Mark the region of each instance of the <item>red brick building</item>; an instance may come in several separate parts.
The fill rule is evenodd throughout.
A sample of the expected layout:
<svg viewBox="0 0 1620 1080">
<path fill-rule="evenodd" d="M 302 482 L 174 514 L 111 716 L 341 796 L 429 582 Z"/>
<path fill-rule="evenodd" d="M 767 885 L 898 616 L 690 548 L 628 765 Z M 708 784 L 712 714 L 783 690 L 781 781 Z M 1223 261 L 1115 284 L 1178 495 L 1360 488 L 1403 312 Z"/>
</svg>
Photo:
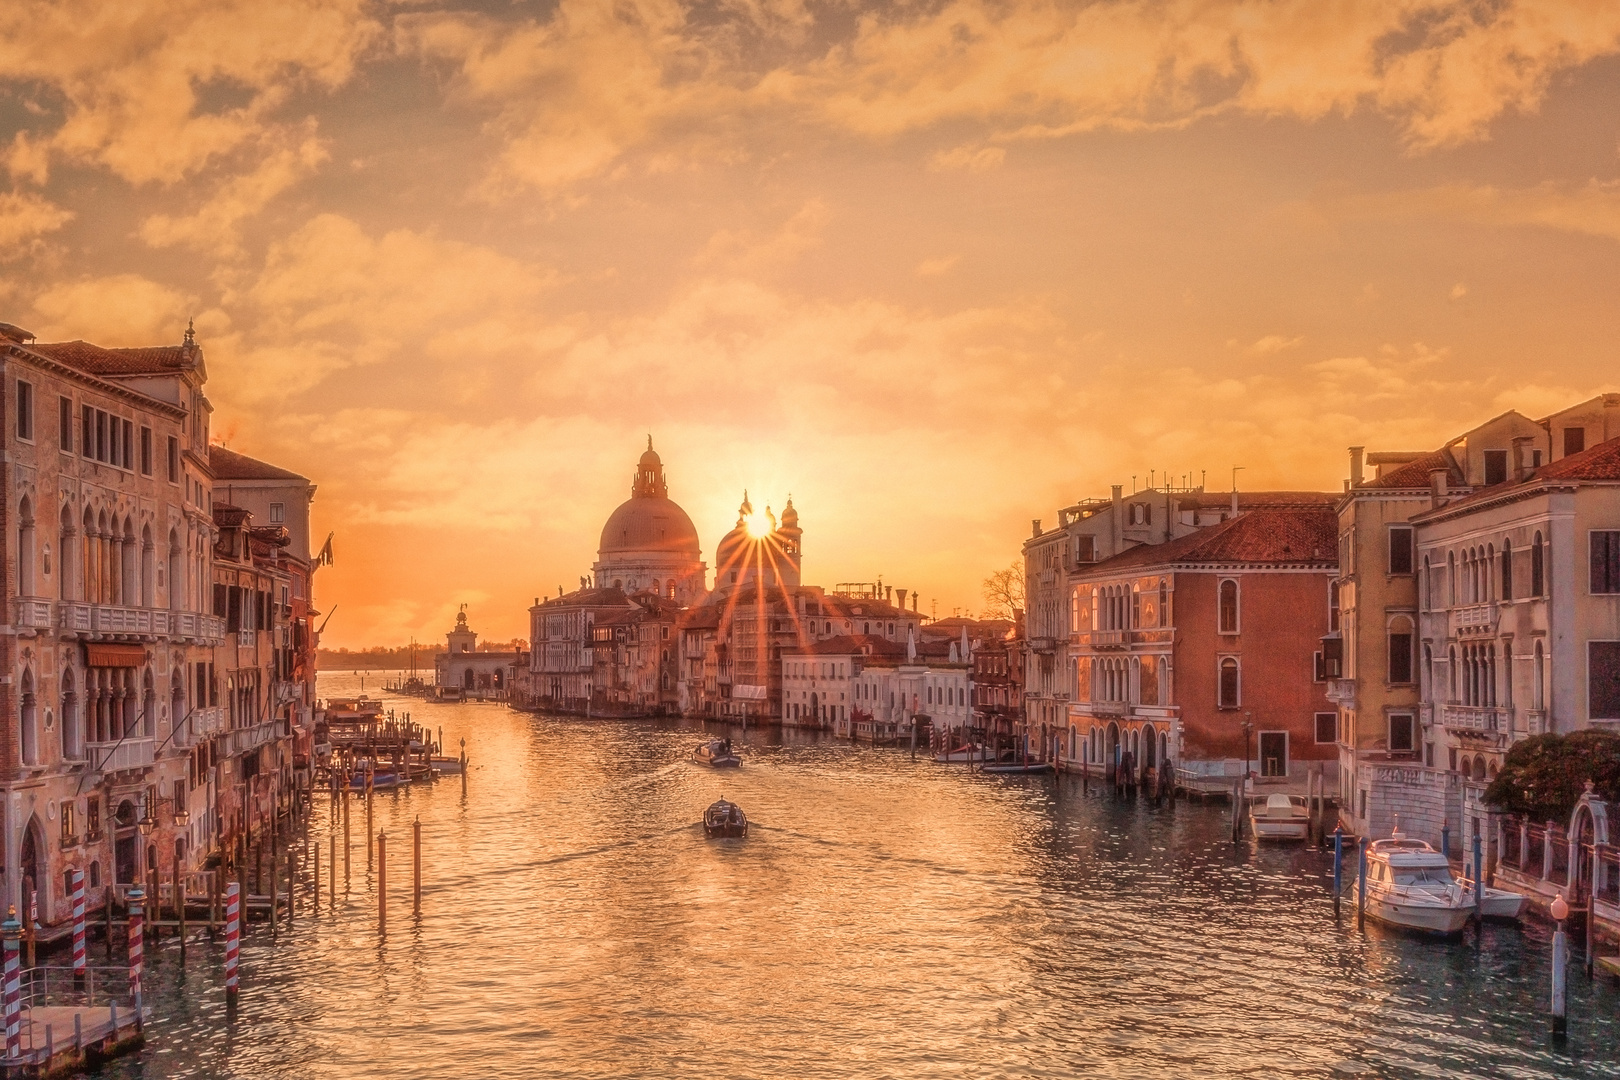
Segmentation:
<svg viewBox="0 0 1620 1080">
<path fill-rule="evenodd" d="M 1322 764 L 1331 776 L 1337 756 L 1335 715 L 1314 662 L 1320 638 L 1328 632 L 1337 559 L 1336 520 L 1331 509 L 1250 509 L 1221 524 L 1167 543 L 1134 548 L 1074 575 L 1070 593 L 1070 624 L 1076 688 L 1062 757 L 1108 770 L 1128 752 L 1141 769 L 1160 768 L 1166 759 L 1212 781 L 1253 771 L 1257 782 L 1305 789 L 1308 769 Z"/>
</svg>

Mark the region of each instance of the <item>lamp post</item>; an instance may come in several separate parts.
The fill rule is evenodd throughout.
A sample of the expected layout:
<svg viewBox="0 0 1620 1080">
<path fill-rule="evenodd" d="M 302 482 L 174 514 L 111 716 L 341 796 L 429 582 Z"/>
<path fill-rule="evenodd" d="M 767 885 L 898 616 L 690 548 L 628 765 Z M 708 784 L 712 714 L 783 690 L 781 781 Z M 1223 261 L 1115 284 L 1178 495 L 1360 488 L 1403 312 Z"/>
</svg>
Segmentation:
<svg viewBox="0 0 1620 1080">
<path fill-rule="evenodd" d="M 1550 906 L 1550 913 L 1556 924 L 1552 948 L 1551 998 L 1552 1026 L 1555 1039 L 1562 1039 L 1567 1033 L 1566 996 L 1566 973 L 1568 954 L 1568 945 L 1565 930 L 1565 921 L 1569 914 L 1569 907 L 1562 893 L 1558 893 Z"/>
</svg>

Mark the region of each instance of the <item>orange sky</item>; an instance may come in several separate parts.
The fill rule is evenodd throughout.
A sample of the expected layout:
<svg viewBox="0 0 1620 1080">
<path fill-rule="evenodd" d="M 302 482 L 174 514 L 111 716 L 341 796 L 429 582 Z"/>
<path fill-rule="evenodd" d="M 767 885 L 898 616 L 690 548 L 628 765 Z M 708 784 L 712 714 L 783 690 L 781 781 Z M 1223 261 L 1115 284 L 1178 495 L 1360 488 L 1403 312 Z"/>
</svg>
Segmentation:
<svg viewBox="0 0 1620 1080">
<path fill-rule="evenodd" d="M 488 636 L 525 635 L 527 603 L 583 575 L 650 430 L 710 560 L 746 485 L 759 506 L 793 494 L 804 525 L 807 581 L 884 579 L 950 609 L 979 605 L 979 580 L 1014 557 L 1032 518 L 1154 468 L 1259 486 L 1338 488 L 1348 445 L 1426 447 L 1510 406 L 1534 414 L 1620 384 L 1620 6 L 1608 0 L 999 3 L 752 0 L 452 4 L 218 0 L 13 0 L 0 8 L 0 140 L 11 188 L 0 192 L 0 317 L 41 335 L 125 346 L 175 341 L 195 314 L 220 432 L 235 449 L 302 470 L 317 483 L 316 535 L 335 528 L 338 565 L 320 573 L 330 646 L 440 638 L 462 601 Z"/>
</svg>

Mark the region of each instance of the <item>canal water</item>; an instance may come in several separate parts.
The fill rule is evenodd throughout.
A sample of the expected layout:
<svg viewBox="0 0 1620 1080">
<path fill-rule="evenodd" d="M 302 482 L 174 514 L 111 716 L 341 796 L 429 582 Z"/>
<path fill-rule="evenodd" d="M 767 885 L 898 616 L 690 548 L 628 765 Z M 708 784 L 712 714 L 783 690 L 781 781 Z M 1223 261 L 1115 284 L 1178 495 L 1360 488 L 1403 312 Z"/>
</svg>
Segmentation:
<svg viewBox="0 0 1620 1080">
<path fill-rule="evenodd" d="M 224 1007 L 221 947 L 196 934 L 183 970 L 171 939 L 149 952 L 151 1021 L 145 1051 L 104 1068 L 114 1077 L 1074 1077 L 1591 1077 L 1620 1075 L 1620 993 L 1572 971 L 1569 1043 L 1555 1049 L 1548 1038 L 1549 929 L 1534 923 L 1440 944 L 1356 926 L 1350 903 L 1337 918 L 1330 895 L 1331 857 L 1296 847 L 1233 846 L 1224 805 L 1118 803 L 1074 779 L 999 779 L 825 738 L 728 730 L 746 757 L 743 769 L 716 773 L 686 760 L 704 726 L 690 722 L 610 722 L 518 714 L 500 706 L 387 699 L 470 753 L 470 775 L 375 798 L 375 825 L 390 837 L 387 937 L 376 933 L 376 879 L 368 867 L 362 806 L 350 808 L 354 840 L 336 911 L 301 908 L 291 930 L 256 927 L 244 939 L 241 1005 L 233 1018 Z M 723 795 L 743 805 L 755 827 L 745 841 L 705 841 L 698 823 L 704 806 Z M 425 887 L 420 919 L 411 914 L 409 834 L 421 819 Z M 310 830 L 326 869 L 331 808 L 320 798 Z M 358 676 L 324 674 L 324 695 L 358 691 Z"/>
</svg>

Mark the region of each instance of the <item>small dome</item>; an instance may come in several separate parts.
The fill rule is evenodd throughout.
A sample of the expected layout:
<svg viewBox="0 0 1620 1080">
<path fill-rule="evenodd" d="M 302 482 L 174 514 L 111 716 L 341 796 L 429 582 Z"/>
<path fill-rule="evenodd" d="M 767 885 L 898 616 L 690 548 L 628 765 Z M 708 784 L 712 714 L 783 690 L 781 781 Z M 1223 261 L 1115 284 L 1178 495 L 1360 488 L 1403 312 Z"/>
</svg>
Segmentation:
<svg viewBox="0 0 1620 1080">
<path fill-rule="evenodd" d="M 789 496 L 782 513 L 780 521 L 783 528 L 788 528 L 795 527 L 799 521 L 799 516 L 792 502 L 791 496 Z"/>
</svg>

